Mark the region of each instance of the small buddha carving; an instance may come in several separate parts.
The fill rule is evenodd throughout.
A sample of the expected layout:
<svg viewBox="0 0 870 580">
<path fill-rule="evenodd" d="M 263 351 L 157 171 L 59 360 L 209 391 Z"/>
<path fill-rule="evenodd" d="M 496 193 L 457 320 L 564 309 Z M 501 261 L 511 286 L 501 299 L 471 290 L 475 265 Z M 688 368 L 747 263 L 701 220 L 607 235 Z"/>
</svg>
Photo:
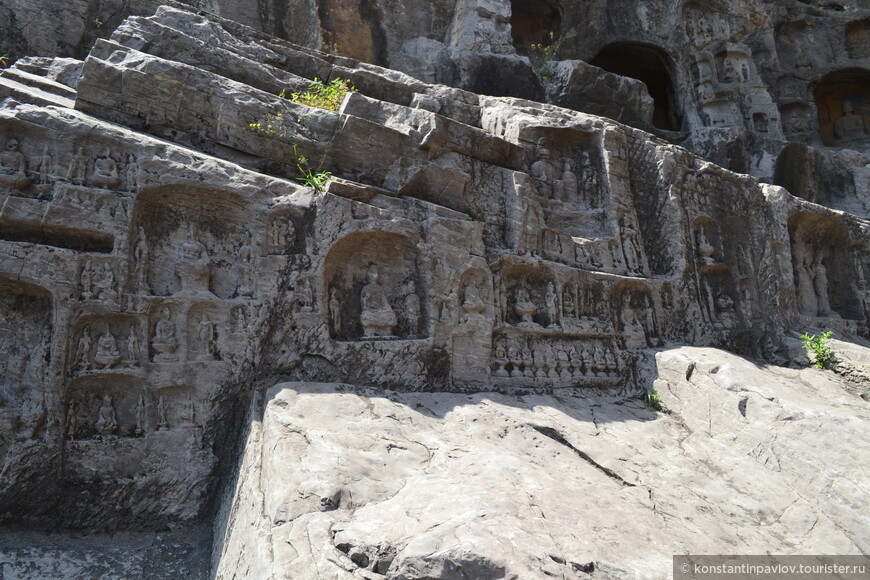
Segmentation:
<svg viewBox="0 0 870 580">
<path fill-rule="evenodd" d="M 179 259 L 175 267 L 175 272 L 180 281 L 182 294 L 211 294 L 210 287 L 213 266 L 212 261 L 204 244 L 197 239 L 194 233 L 193 226 L 189 224 L 186 238 L 181 247 Z"/>
<path fill-rule="evenodd" d="M 366 275 L 366 283 L 361 290 L 361 307 L 360 322 L 363 329 L 364 338 L 381 337 L 392 337 L 397 323 L 396 314 L 389 303 L 385 292 L 379 281 L 379 274 L 376 266 L 372 263 L 368 268 Z"/>
<path fill-rule="evenodd" d="M 176 334 L 176 327 L 175 322 L 171 320 L 171 311 L 169 307 L 165 307 L 162 312 L 162 317 L 157 322 L 155 326 L 155 333 L 152 342 L 152 347 L 157 353 L 154 357 L 154 362 L 173 362 L 177 360 L 177 351 L 179 344 Z"/>
<path fill-rule="evenodd" d="M 20 152 L 18 139 L 14 138 L 10 138 L 7 142 L 5 148 L 0 154 L 0 185 L 11 189 L 24 190 L 30 186 L 30 179 L 26 176 L 27 164 L 25 156 Z"/>
<path fill-rule="evenodd" d="M 96 351 L 94 355 L 94 362 L 103 368 L 112 368 L 121 361 L 121 354 L 115 337 L 109 328 L 107 328 L 101 335 L 97 342 Z"/>
</svg>

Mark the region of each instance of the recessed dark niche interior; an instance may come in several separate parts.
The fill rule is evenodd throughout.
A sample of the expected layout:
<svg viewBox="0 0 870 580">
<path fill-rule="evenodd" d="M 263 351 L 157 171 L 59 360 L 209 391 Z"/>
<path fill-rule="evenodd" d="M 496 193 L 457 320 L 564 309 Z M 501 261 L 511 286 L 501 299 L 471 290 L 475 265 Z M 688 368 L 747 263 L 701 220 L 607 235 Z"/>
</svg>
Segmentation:
<svg viewBox="0 0 870 580">
<path fill-rule="evenodd" d="M 815 91 L 815 97 L 819 119 L 819 133 L 824 144 L 830 146 L 846 146 L 858 143 L 864 143 L 870 140 L 870 71 L 860 68 L 849 68 L 829 73 L 820 80 Z"/>
<path fill-rule="evenodd" d="M 529 45 L 538 44 L 549 45 L 560 37 L 562 20 L 561 8 L 558 2 L 549 1 L 511 0 L 511 31 L 514 45 L 520 54 L 527 54 Z"/>
<path fill-rule="evenodd" d="M 644 83 L 654 101 L 653 124 L 658 128 L 671 131 L 680 130 L 680 120 L 677 107 L 669 57 L 660 49 L 654 46 L 636 43 L 616 43 L 605 46 L 589 63 L 612 73 L 636 79 Z"/>
</svg>

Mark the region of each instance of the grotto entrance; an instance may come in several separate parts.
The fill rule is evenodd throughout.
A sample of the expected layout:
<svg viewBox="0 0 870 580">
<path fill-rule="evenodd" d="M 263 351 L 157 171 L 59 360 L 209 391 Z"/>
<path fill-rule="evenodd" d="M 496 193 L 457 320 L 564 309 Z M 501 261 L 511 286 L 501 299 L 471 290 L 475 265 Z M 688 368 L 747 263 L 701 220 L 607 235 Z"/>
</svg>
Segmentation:
<svg viewBox="0 0 870 580">
<path fill-rule="evenodd" d="M 820 136 L 824 144 L 830 146 L 849 146 L 870 144 L 870 71 L 858 68 L 850 68 L 829 73 L 820 80 L 815 91 L 815 97 L 818 111 Z"/>
<path fill-rule="evenodd" d="M 527 54 L 528 47 L 534 44 L 550 45 L 560 37 L 562 17 L 560 4 L 553 0 L 511 0 L 511 32 L 514 45 L 520 54 Z"/>
<path fill-rule="evenodd" d="M 658 47 L 637 43 L 614 43 L 604 47 L 589 63 L 612 73 L 636 79 L 645 83 L 654 102 L 653 124 L 658 128 L 673 131 L 680 130 L 680 122 L 670 69 L 668 56 Z"/>
</svg>

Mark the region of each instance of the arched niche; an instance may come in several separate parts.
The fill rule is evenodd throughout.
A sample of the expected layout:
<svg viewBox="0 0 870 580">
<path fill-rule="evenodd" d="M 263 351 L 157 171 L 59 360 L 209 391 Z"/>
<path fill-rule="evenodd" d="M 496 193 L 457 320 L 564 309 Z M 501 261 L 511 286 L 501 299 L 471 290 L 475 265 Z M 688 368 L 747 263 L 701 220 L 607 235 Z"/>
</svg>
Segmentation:
<svg viewBox="0 0 870 580">
<path fill-rule="evenodd" d="M 128 372 L 140 365 L 146 355 L 147 338 L 144 327 L 135 316 L 128 314 L 99 314 L 83 316 L 77 319 L 70 332 L 71 337 L 69 354 L 67 359 L 68 374 L 83 374 Z"/>
<path fill-rule="evenodd" d="M 653 123 L 657 128 L 674 131 L 681 129 L 681 117 L 675 91 L 672 72 L 674 69 L 672 61 L 665 51 L 658 47 L 641 43 L 622 42 L 606 45 L 589 63 L 615 74 L 636 79 L 645 83 L 650 94 L 654 101 Z"/>
<path fill-rule="evenodd" d="M 65 386 L 64 434 L 67 439 L 76 440 L 96 438 L 106 435 L 114 435 L 122 437 L 131 437 L 142 434 L 137 432 L 137 407 L 141 394 L 146 398 L 146 405 L 154 406 L 150 396 L 146 394 L 140 380 L 132 375 L 113 373 L 81 377 L 73 380 Z"/>
<path fill-rule="evenodd" d="M 559 325 L 559 316 L 560 286 L 555 280 L 553 273 L 547 268 L 539 265 L 523 264 L 510 266 L 501 272 L 501 293 L 502 316 L 505 323 L 524 328 L 540 328 Z"/>
<path fill-rule="evenodd" d="M 723 263 L 722 246 L 721 235 L 716 221 L 711 216 L 699 216 L 694 219 L 692 224 L 693 238 L 696 256 L 700 263 L 704 266 Z"/>
<path fill-rule="evenodd" d="M 846 26 L 846 43 L 847 51 L 850 57 L 856 59 L 862 59 L 870 55 L 870 19 L 865 19 L 851 22 Z"/>
<path fill-rule="evenodd" d="M 651 291 L 649 287 L 642 283 L 634 281 L 625 281 L 614 286 L 610 292 L 610 300 L 611 310 L 614 314 L 614 326 L 621 334 L 627 348 L 632 349 L 644 348 L 655 345 L 660 332 L 656 304 Z"/>
<path fill-rule="evenodd" d="M 261 242 L 261 247 L 264 255 L 273 255 L 292 254 L 304 252 L 304 237 L 301 230 L 302 226 L 302 218 L 294 211 L 286 208 L 271 213 L 266 217 L 265 226 Z"/>
<path fill-rule="evenodd" d="M 851 68 L 832 72 L 824 76 L 816 85 L 815 98 L 818 114 L 820 136 L 824 144 L 829 146 L 856 147 L 864 147 L 870 144 L 870 84 L 870 71 L 859 68 Z"/>
<path fill-rule="evenodd" d="M 560 38 L 562 23 L 562 10 L 559 2 L 552 0 L 511 0 L 511 33 L 514 45 L 521 54 L 527 53 L 529 47 L 533 44 L 549 45 Z"/>
<path fill-rule="evenodd" d="M 788 223 L 798 313 L 813 317 L 828 317 L 850 319 L 862 319 L 862 311 L 854 286 L 856 275 L 850 253 L 850 241 L 846 228 L 831 217 L 813 212 L 800 212 L 791 216 Z"/>
<path fill-rule="evenodd" d="M 467 316 L 483 315 L 491 319 L 493 299 L 493 295 L 491 275 L 485 270 L 478 268 L 472 268 L 460 274 L 459 281 L 458 311 L 463 313 Z"/>
<path fill-rule="evenodd" d="M 789 191 L 792 195 L 813 201 L 818 201 L 807 196 L 807 191 L 813 191 L 809 188 L 810 182 L 809 148 L 803 143 L 791 143 L 782 149 L 776 161 L 773 184 L 783 187 Z"/>
<path fill-rule="evenodd" d="M 330 335 L 337 340 L 419 338 L 429 335 L 424 297 L 428 294 L 418 273 L 418 252 L 414 240 L 402 234 L 379 232 L 357 232 L 342 238 L 331 247 L 327 255 L 324 270 L 324 290 Z"/>
<path fill-rule="evenodd" d="M 163 296 L 178 294 L 210 295 L 225 298 L 251 295 L 253 247 L 258 237 L 252 227 L 257 222 L 252 218 L 250 203 L 233 192 L 182 185 L 161 187 L 140 193 L 134 209 L 129 247 L 133 271 L 129 284 L 132 291 Z"/>
<path fill-rule="evenodd" d="M 53 307 L 51 294 L 46 289 L 23 281 L 0 278 L 0 440 L 9 436 L 21 417 L 22 409 L 28 399 L 43 392 L 42 385 L 49 362 L 52 334 Z"/>
</svg>

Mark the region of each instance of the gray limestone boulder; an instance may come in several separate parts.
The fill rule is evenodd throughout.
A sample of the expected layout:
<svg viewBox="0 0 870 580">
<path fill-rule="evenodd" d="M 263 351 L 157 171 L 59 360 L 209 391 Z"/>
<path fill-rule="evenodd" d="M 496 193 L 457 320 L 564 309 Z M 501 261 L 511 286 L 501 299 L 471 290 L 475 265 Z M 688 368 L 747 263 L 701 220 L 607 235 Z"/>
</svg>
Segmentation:
<svg viewBox="0 0 870 580">
<path fill-rule="evenodd" d="M 668 412 L 658 413 L 636 401 L 560 396 L 410 394 L 340 385 L 300 383 L 276 385 L 255 410 L 222 542 L 216 545 L 217 577 L 300 578 L 585 578 L 663 578 L 669 575 L 673 553 L 863 554 L 870 548 L 865 532 L 870 521 L 861 482 L 868 456 L 867 424 L 870 408 L 831 373 L 760 366 L 721 351 L 699 348 L 678 348 L 658 353 L 656 387 Z"/>
</svg>

